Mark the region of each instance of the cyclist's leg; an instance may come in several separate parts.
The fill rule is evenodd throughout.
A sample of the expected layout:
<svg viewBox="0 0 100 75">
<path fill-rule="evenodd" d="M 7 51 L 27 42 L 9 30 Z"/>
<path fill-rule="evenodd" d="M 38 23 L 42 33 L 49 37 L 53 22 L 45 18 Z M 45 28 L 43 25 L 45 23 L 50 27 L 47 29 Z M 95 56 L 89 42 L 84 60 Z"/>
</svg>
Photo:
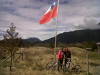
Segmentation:
<svg viewBox="0 0 100 75">
<path fill-rule="evenodd" d="M 63 71 L 66 71 L 67 67 L 67 59 L 64 59 L 64 62 Z"/>
<path fill-rule="evenodd" d="M 58 62 L 58 71 L 62 69 L 63 60 L 61 59 L 59 59 Z"/>
<path fill-rule="evenodd" d="M 58 59 L 57 71 L 58 70 L 59 72 L 60 64 L 60 59 Z"/>
<path fill-rule="evenodd" d="M 67 59 L 65 59 L 64 64 L 65 68 L 67 64 Z"/>
<path fill-rule="evenodd" d="M 63 70 L 65 73 L 66 65 L 66 60 L 64 58 Z"/>
<path fill-rule="evenodd" d="M 63 59 L 61 59 L 61 70 L 63 67 Z"/>
<path fill-rule="evenodd" d="M 69 61 L 68 66 L 69 69 L 71 65 L 71 58 L 68 58 L 68 63 Z"/>
</svg>

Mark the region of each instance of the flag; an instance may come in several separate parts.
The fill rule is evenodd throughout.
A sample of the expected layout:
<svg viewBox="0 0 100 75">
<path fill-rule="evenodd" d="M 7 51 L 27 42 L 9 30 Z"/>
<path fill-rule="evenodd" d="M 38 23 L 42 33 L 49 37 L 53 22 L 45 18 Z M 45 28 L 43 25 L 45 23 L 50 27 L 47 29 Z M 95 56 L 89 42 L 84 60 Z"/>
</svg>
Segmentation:
<svg viewBox="0 0 100 75">
<path fill-rule="evenodd" d="M 56 3 L 55 1 L 53 5 L 55 5 L 51 7 L 53 8 L 52 18 L 55 18 L 58 14 L 58 8 L 57 1 Z"/>
<path fill-rule="evenodd" d="M 50 21 L 58 15 L 58 6 L 57 2 L 53 2 L 49 9 L 47 11 L 41 18 L 39 23 L 42 24 L 48 23 Z"/>
</svg>

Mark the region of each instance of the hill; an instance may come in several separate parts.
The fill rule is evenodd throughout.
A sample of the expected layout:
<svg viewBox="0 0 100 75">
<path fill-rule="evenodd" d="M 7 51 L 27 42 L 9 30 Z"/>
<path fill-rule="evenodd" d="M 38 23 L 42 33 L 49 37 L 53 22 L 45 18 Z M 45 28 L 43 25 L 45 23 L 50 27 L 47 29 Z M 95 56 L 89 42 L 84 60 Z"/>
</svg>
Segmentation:
<svg viewBox="0 0 100 75">
<path fill-rule="evenodd" d="M 34 37 L 33 38 L 23 39 L 23 44 L 24 46 L 28 46 L 36 44 L 41 42 L 42 41 L 38 38 Z"/>
<path fill-rule="evenodd" d="M 34 37 L 33 38 L 23 39 L 24 42 L 33 43 L 37 43 L 42 41 L 38 38 Z"/>
<path fill-rule="evenodd" d="M 58 35 L 57 36 L 57 42 L 60 43 L 72 43 L 85 42 L 92 42 L 90 41 L 95 42 L 96 42 L 100 41 L 100 29 L 92 30 L 88 29 L 86 30 L 78 30 L 69 32 L 65 32 Z M 51 38 L 43 41 L 45 43 L 54 43 L 54 37 Z"/>
</svg>

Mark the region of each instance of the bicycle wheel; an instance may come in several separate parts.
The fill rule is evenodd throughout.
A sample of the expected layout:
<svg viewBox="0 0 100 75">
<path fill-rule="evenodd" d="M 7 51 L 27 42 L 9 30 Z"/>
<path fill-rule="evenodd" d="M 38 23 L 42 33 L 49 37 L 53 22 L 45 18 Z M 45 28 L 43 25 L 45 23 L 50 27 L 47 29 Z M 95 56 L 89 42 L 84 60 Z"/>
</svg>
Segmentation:
<svg viewBox="0 0 100 75">
<path fill-rule="evenodd" d="M 71 62 L 69 60 L 67 63 L 63 65 L 63 70 L 64 72 L 68 71 L 69 73 L 71 66 Z"/>
<path fill-rule="evenodd" d="M 46 65 L 46 70 L 56 70 L 57 68 L 57 63 L 53 61 L 49 63 Z"/>
<path fill-rule="evenodd" d="M 81 72 L 81 68 L 80 65 L 75 65 L 72 67 L 72 71 L 76 73 L 80 73 Z"/>
</svg>

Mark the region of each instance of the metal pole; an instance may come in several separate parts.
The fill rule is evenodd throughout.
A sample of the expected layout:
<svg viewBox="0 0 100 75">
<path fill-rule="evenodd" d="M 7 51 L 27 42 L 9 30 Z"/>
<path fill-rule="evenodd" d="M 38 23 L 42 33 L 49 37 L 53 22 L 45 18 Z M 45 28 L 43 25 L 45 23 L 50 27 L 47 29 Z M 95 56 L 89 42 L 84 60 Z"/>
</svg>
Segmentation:
<svg viewBox="0 0 100 75">
<path fill-rule="evenodd" d="M 54 51 L 55 61 L 56 59 L 56 54 L 57 42 L 57 22 L 55 28 L 56 29 L 55 36 L 55 42 L 54 47 Z"/>
<path fill-rule="evenodd" d="M 58 16 L 57 16 L 56 20 L 55 31 L 56 29 L 55 36 L 55 42 L 54 47 L 54 51 L 55 61 L 56 59 L 56 54 L 57 42 L 57 30 L 58 20 Z M 58 1 L 57 3 L 58 7 L 59 9 L 59 0 Z"/>
<path fill-rule="evenodd" d="M 58 20 L 56 19 L 55 31 L 55 45 L 54 43 L 55 50 L 57 47 L 57 26 L 58 22 L 57 24 Z"/>
<path fill-rule="evenodd" d="M 57 29 L 58 21 L 58 17 L 57 15 L 56 21 L 55 30 L 56 28 L 55 39 L 55 46 L 54 46 L 56 49 L 57 45 Z M 59 0 L 58 0 L 58 3 L 57 4 L 59 9 Z"/>
</svg>

